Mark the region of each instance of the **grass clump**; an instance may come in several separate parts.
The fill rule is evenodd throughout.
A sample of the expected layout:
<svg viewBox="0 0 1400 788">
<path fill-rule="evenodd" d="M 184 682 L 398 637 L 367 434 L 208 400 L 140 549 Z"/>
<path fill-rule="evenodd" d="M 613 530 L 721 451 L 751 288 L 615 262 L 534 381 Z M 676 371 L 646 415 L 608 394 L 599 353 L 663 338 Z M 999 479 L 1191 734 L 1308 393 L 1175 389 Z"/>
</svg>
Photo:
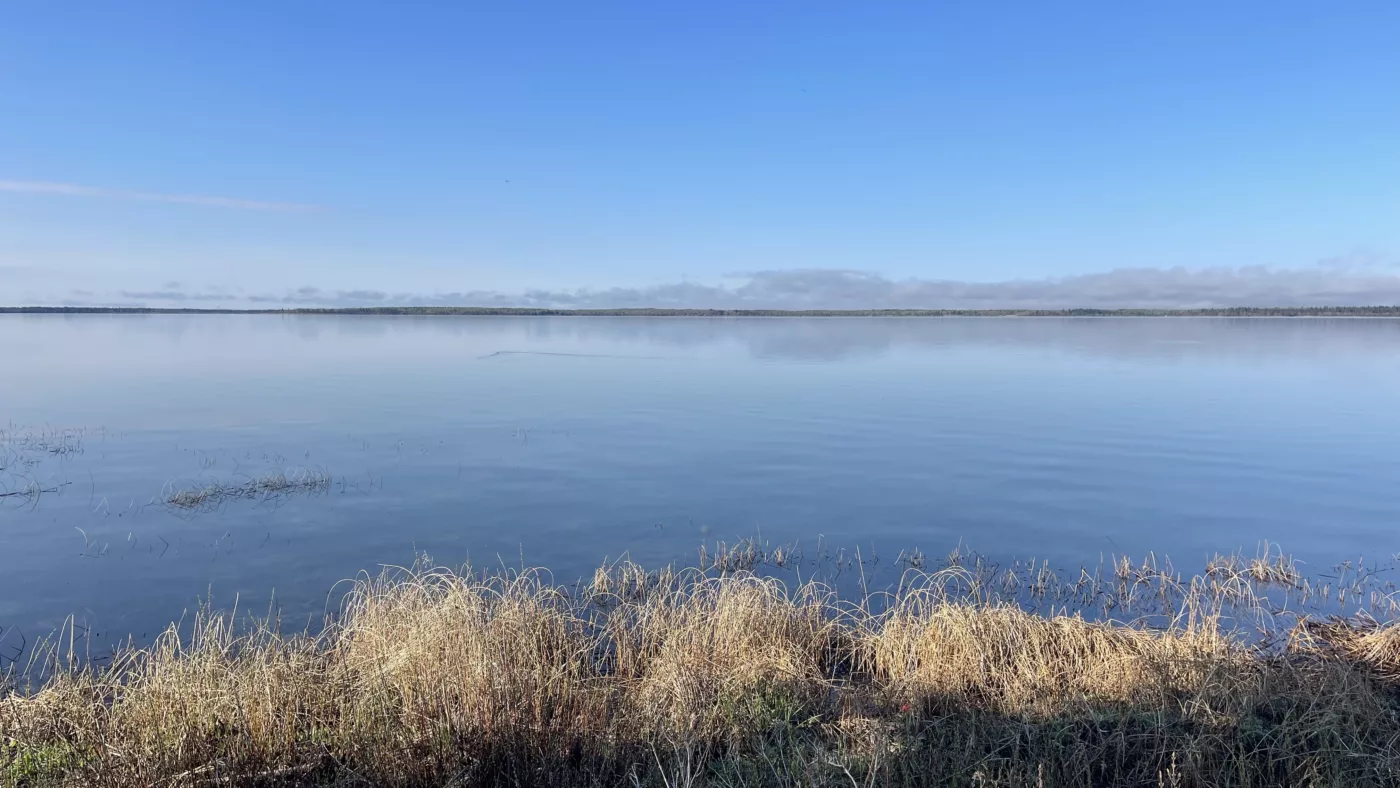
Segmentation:
<svg viewBox="0 0 1400 788">
<path fill-rule="evenodd" d="M 1052 578 L 1040 564 L 1001 574 L 961 558 L 940 572 L 911 574 L 895 591 L 851 600 L 818 583 L 787 583 L 748 571 L 646 570 L 625 561 L 601 568 L 590 584 L 565 588 L 537 572 L 476 573 L 419 567 L 356 580 L 337 616 L 318 634 L 281 635 L 273 624 L 236 629 L 228 617 L 208 614 L 103 668 L 77 668 L 51 651 L 49 673 L 35 686 L 0 697 L 0 779 L 11 785 L 721 786 L 725 788 L 783 786 L 1385 786 L 1400 782 L 1400 628 L 1377 620 L 1293 618 L 1264 607 L 1268 594 L 1243 588 L 1252 572 L 1180 580 L 1158 566 L 1125 564 L 1094 580 Z M 1062 605 L 1071 598 L 1124 616 L 1088 616 Z"/>
<path fill-rule="evenodd" d="M 315 469 L 300 469 L 289 471 L 275 471 L 260 476 L 228 481 L 214 481 L 192 486 L 167 485 L 159 500 L 171 509 L 189 513 L 213 511 L 234 500 L 273 501 L 293 494 L 324 494 L 331 489 L 332 478 L 327 472 Z"/>
</svg>

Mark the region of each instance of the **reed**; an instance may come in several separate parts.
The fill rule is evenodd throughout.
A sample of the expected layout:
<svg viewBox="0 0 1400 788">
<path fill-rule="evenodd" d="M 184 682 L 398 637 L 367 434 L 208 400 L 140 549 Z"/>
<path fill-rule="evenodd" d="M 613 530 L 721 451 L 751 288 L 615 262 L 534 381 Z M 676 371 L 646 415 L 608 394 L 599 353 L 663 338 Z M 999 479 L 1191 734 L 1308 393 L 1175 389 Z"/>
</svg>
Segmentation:
<svg viewBox="0 0 1400 788">
<path fill-rule="evenodd" d="M 956 553 L 936 572 L 908 572 L 896 588 L 851 599 L 820 583 L 779 580 L 750 571 L 770 550 L 745 544 L 738 568 L 646 570 L 625 560 L 603 566 L 587 584 L 560 586 L 538 571 L 455 572 L 423 565 L 356 579 L 334 617 L 317 633 L 282 634 L 273 620 L 237 627 L 231 616 L 207 613 L 101 668 L 85 667 L 55 639 L 37 660 L 37 684 L 13 687 L 0 701 L 0 781 L 8 785 L 181 786 L 252 785 L 504 786 L 1385 786 L 1400 782 L 1400 627 L 1373 617 L 1324 618 L 1291 612 L 1280 578 L 1301 586 L 1281 557 L 1269 556 L 1262 574 L 1223 558 L 1201 577 L 1178 577 L 1160 562 L 1113 563 L 1110 570 L 1062 576 L 1034 563 L 1002 568 Z"/>
<path fill-rule="evenodd" d="M 327 472 L 317 469 L 298 469 L 287 471 L 275 471 L 258 476 L 232 480 L 215 480 L 193 485 L 168 484 L 159 497 L 159 501 L 172 510 L 189 513 L 214 511 L 234 500 L 274 501 L 294 494 L 325 494 L 331 489 L 332 478 Z"/>
</svg>

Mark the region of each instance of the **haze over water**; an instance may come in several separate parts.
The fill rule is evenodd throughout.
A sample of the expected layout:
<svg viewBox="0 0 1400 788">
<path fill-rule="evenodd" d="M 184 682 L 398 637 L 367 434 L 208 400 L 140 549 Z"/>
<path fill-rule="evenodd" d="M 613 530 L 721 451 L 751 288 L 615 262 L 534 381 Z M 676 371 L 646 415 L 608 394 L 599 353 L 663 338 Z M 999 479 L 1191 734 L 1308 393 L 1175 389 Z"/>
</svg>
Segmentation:
<svg viewBox="0 0 1400 788">
<path fill-rule="evenodd" d="M 442 564 L 543 565 L 566 582 L 625 552 L 648 564 L 691 560 L 701 542 L 746 537 L 854 549 L 891 559 L 903 548 L 941 554 L 960 544 L 998 557 L 1045 558 L 1065 569 L 1111 554 L 1167 553 L 1187 568 L 1211 555 L 1275 541 L 1317 569 L 1357 556 L 1386 560 L 1399 550 L 1400 321 L 1353 319 L 762 319 L 277 316 L 9 316 L 0 317 L 7 363 L 0 377 L 0 417 L 12 436 L 45 429 L 84 429 L 80 451 L 0 471 L 6 491 L 32 481 L 54 493 L 0 500 L 0 650 L 51 632 L 71 613 L 93 626 L 95 647 L 129 633 L 149 636 L 212 592 L 215 605 L 266 611 L 273 590 L 286 620 L 318 616 L 335 581 L 427 553 Z M 209 512 L 178 511 L 159 503 L 172 490 L 304 469 L 330 474 L 330 492 L 227 504 Z"/>
</svg>

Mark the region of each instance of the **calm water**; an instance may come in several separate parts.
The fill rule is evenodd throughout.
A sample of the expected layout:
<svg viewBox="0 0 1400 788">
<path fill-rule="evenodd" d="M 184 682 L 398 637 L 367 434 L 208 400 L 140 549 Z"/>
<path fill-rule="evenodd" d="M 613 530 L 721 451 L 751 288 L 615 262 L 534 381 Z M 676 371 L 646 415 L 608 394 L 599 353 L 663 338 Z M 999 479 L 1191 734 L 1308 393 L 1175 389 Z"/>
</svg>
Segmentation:
<svg viewBox="0 0 1400 788">
<path fill-rule="evenodd" d="M 334 581 L 427 552 L 443 564 L 542 564 L 569 581 L 623 551 L 649 563 L 688 559 L 702 541 L 755 535 L 814 548 L 817 541 L 890 557 L 907 547 L 938 554 L 957 546 L 1074 566 L 1113 553 L 1169 552 L 1181 566 L 1269 539 L 1319 566 L 1360 555 L 1388 558 L 1400 548 L 1400 322 L 1383 320 L 730 319 L 191 316 L 2 316 L 0 320 L 0 424 L 10 423 L 11 462 L 0 474 L 0 493 L 33 481 L 57 493 L 0 499 L 0 650 L 55 629 L 71 613 L 92 626 L 95 647 L 125 634 L 150 634 L 211 593 L 216 604 L 266 610 L 273 591 L 287 618 L 318 614 Z M 301 468 L 323 469 L 335 479 L 329 494 L 231 503 L 214 512 L 191 515 L 159 505 L 163 490 Z M 86 429 L 78 454 L 31 452 L 15 464 L 15 438 L 46 427 Z"/>
</svg>

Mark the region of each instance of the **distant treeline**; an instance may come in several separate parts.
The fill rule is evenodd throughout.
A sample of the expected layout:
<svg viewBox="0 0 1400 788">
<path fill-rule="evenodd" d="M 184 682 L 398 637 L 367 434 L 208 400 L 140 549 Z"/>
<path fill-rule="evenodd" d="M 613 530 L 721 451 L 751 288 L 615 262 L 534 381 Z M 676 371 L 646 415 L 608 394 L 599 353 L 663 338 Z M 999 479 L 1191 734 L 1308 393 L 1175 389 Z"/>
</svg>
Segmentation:
<svg viewBox="0 0 1400 788">
<path fill-rule="evenodd" d="M 973 310 L 951 309 L 787 310 L 743 309 L 677 309 L 655 308 L 587 309 L 471 307 L 380 306 L 376 307 L 317 309 L 206 309 L 119 307 L 0 307 L 0 314 L 238 314 L 349 315 L 504 316 L 651 317 L 1400 317 L 1400 306 L 1248 307 L 1185 309 L 991 309 Z"/>
</svg>

